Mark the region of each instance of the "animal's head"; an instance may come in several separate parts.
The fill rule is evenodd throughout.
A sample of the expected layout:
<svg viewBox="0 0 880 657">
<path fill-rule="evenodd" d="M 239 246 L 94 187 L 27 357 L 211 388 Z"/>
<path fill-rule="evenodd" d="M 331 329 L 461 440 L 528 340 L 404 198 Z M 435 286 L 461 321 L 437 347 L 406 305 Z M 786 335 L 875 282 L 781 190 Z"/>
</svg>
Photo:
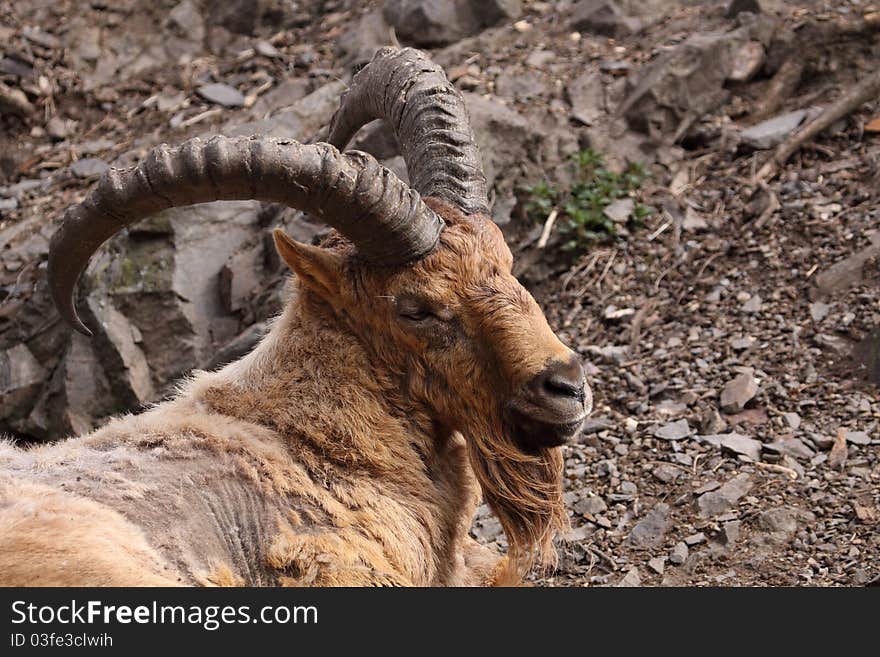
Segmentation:
<svg viewBox="0 0 880 657">
<path fill-rule="evenodd" d="M 330 126 L 329 145 L 257 138 L 192 140 L 175 149 L 159 146 L 133 170 L 111 170 L 83 203 L 69 210 L 52 244 L 49 263 L 50 287 L 62 316 L 86 333 L 72 302 L 75 282 L 100 244 L 124 226 L 166 208 L 222 199 L 255 199 L 279 202 L 311 212 L 338 230 L 320 247 L 299 243 L 276 230 L 276 246 L 309 295 L 334 313 L 400 383 L 402 393 L 428 410 L 435 422 L 449 431 L 460 431 L 467 439 L 470 459 L 486 498 L 500 518 L 516 558 L 526 565 L 533 559 L 553 560 L 552 537 L 566 521 L 561 499 L 561 445 L 576 434 L 592 403 L 579 358 L 556 338 L 534 299 L 511 274 L 512 257 L 499 230 L 488 217 L 485 179 L 461 98 L 439 69 L 417 51 L 385 49 L 356 76 Z M 362 124 L 383 117 L 397 135 L 412 185 L 405 184 L 363 152 L 339 152 Z"/>
</svg>

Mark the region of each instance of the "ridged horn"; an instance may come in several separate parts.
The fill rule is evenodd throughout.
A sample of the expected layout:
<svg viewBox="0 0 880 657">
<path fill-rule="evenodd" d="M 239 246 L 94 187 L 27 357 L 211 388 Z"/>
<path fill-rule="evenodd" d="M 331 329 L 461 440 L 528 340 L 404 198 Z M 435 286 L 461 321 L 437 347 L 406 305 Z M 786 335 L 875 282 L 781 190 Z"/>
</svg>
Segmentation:
<svg viewBox="0 0 880 657">
<path fill-rule="evenodd" d="M 442 69 L 421 52 L 413 49 L 381 48 L 371 61 L 353 77 L 350 87 L 343 96 L 339 108 L 331 120 L 328 142 L 343 150 L 359 128 L 375 119 L 383 119 L 396 134 L 407 168 L 411 186 L 426 197 L 435 196 L 447 200 L 467 214 L 488 213 L 487 187 L 480 156 L 462 96 L 446 77 Z"/>
<path fill-rule="evenodd" d="M 90 336 L 75 310 L 74 296 L 76 283 L 98 247 L 122 228 L 165 209 L 219 200 L 256 200 L 279 203 L 308 212 L 338 230 L 355 245 L 359 256 L 381 265 L 399 265 L 419 259 L 434 250 L 444 224 L 441 218 L 423 203 L 421 196 L 365 152 L 353 151 L 340 154 L 332 145 L 321 143 L 306 145 L 290 140 L 251 137 L 229 138 L 218 136 L 205 141 L 195 138 L 173 149 L 164 144 L 153 149 L 138 165 L 127 169 L 110 169 L 85 200 L 67 211 L 51 242 L 48 263 L 49 290 L 61 316 L 76 329 Z"/>
</svg>

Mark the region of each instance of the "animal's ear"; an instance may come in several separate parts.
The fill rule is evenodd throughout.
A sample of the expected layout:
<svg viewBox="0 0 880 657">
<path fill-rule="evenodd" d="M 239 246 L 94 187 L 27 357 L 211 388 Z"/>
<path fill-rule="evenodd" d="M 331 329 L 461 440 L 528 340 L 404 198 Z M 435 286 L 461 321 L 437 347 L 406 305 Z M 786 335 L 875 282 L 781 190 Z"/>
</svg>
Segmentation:
<svg viewBox="0 0 880 657">
<path fill-rule="evenodd" d="M 339 283 L 343 269 L 342 258 L 337 254 L 328 250 L 302 243 L 294 240 L 280 229 L 274 229 L 273 235 L 277 249 L 281 258 L 303 283 L 327 301 L 333 303 L 339 295 L 340 288 Z"/>
</svg>

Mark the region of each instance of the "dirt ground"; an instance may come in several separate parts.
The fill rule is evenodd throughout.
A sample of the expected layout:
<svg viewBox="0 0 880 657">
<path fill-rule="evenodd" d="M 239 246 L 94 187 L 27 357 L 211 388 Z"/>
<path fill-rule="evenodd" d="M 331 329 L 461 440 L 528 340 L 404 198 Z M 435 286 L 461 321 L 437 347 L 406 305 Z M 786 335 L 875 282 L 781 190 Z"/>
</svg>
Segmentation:
<svg viewBox="0 0 880 657">
<path fill-rule="evenodd" d="M 519 12 L 482 31 L 430 49 L 468 100 L 495 194 L 494 212 L 518 258 L 518 270 L 564 341 L 583 354 L 595 397 L 594 412 L 575 444 L 566 447 L 566 500 L 572 527 L 559 543 L 559 569 L 533 578 L 542 585 L 862 586 L 880 579 L 880 357 L 880 234 L 876 230 L 880 143 L 876 93 L 795 152 L 771 178 L 759 179 L 758 172 L 794 128 L 773 137 L 773 146 L 749 140 L 747 129 L 767 119 L 804 109 L 807 122 L 878 68 L 875 16 L 865 2 L 760 1 L 760 13 L 729 17 L 730 2 L 654 1 L 616 4 L 639 28 L 576 25 L 577 2 L 523 2 Z M 160 397 L 175 371 L 152 362 L 146 330 L 143 349 L 152 377 L 148 393 L 116 399 L 112 408 L 79 408 L 67 382 L 76 371 L 69 334 L 49 318 L 43 282 L 47 239 L 64 208 L 79 200 L 107 164 L 130 164 L 155 144 L 219 130 L 292 131 L 301 139 L 318 137 L 332 110 L 315 92 L 340 84 L 373 48 L 395 38 L 376 18 L 381 2 L 239 2 L 245 17 L 211 10 L 211 2 L 21 2 L 0 2 L 0 350 L 0 382 L 5 386 L 1 430 L 27 442 L 93 426 L 108 414 Z M 588 146 L 602 152 L 612 167 L 638 159 L 649 174 L 636 197 L 655 210 L 639 225 L 630 221 L 582 251 L 564 251 L 556 232 L 538 249 L 545 219 L 527 214 L 528 187 L 542 179 L 563 187 L 570 176 L 570 155 Z M 186 367 L 205 367 L 215 351 L 272 314 L 278 307 L 267 283 L 250 306 L 206 310 L 206 340 Z M 773 89 L 790 51 L 807 52 L 805 70 L 783 93 Z M 505 546 L 498 522 L 483 508 L 473 528 L 478 539 Z M 5 381 L 2 367 L 17 362 L 37 373 L 17 390 Z M 761 60 L 750 74 L 733 74 L 760 48 Z M 814 35 L 831 26 L 854 23 L 825 41 Z M 71 410 L 58 419 L 44 408 L 54 401 Z M 387 148 L 375 132 L 362 148 Z M 226 85 L 213 96 L 203 87 L 210 82 Z M 393 147 L 381 157 L 395 167 Z M 105 383 L 111 390 L 117 381 L 108 369 Z"/>
</svg>

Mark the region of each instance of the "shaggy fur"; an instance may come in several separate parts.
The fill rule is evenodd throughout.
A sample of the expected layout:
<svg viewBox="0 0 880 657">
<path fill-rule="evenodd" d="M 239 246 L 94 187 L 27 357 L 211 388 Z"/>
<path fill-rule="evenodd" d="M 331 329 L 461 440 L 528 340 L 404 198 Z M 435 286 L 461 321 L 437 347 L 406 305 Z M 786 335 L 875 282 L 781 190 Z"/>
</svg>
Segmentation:
<svg viewBox="0 0 880 657">
<path fill-rule="evenodd" d="M 219 371 L 196 373 L 171 399 L 139 415 L 118 418 L 88 435 L 24 451 L 0 442 L 0 585 L 467 585 L 512 583 L 534 562 L 553 562 L 552 536 L 566 523 L 561 494 L 561 459 L 558 447 L 526 455 L 511 442 L 502 414 L 505 403 L 549 362 L 572 353 L 557 340 L 534 300 L 511 275 L 512 257 L 497 227 L 489 219 L 469 217 L 438 201 L 430 202 L 448 223 L 437 252 L 409 267 L 385 270 L 360 262 L 347 242 L 335 235 L 320 249 L 277 236 L 279 251 L 296 275 L 291 302 L 253 353 Z M 512 547 L 505 560 L 473 541 L 467 534 L 481 493 L 498 515 Z M 437 322 L 407 308 L 430 306 Z"/>
</svg>

